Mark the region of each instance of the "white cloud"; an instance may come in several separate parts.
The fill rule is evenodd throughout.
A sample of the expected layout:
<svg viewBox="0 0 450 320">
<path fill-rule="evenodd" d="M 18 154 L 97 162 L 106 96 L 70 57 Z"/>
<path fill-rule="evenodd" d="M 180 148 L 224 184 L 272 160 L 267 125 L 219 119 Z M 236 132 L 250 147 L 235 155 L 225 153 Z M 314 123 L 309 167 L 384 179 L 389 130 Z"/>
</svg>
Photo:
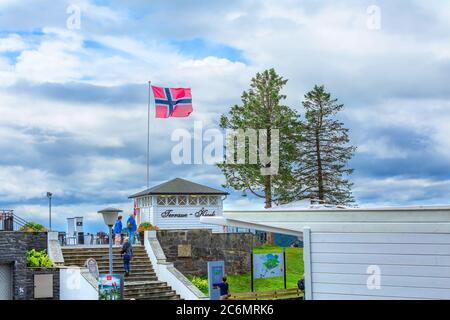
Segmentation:
<svg viewBox="0 0 450 320">
<path fill-rule="evenodd" d="M 384 138 L 375 139 L 367 140 L 358 145 L 357 152 L 366 153 L 380 159 L 405 159 L 408 155 L 406 151 L 400 150 L 395 146 L 390 145 L 390 142 Z"/>
<path fill-rule="evenodd" d="M 81 19 L 85 16 L 99 23 L 120 23 L 126 19 L 125 15 L 118 11 L 105 6 L 94 5 L 90 1 L 86 0 L 76 0 L 70 3 L 71 4 L 79 7 L 81 11 Z"/>
<path fill-rule="evenodd" d="M 3 201 L 9 201 L 14 200 L 14 201 L 31 199 L 44 197 L 47 191 L 51 189 L 61 194 L 64 193 L 63 189 L 57 178 L 53 174 L 37 169 L 30 169 L 17 166 L 0 166 L 0 196 Z"/>
<path fill-rule="evenodd" d="M 77 55 L 81 52 L 81 39 L 75 33 L 61 32 L 54 30 L 45 30 L 46 34 L 49 38 L 42 41 L 36 49 L 24 50 L 17 59 L 15 70 L 17 78 L 20 79 L 30 80 L 34 82 L 67 82 L 77 80 L 81 78 L 83 74 L 81 67 L 80 59 Z"/>
<path fill-rule="evenodd" d="M 372 200 L 361 205 L 366 206 L 391 205 L 406 204 L 416 205 L 421 204 L 443 204 L 448 202 L 442 199 L 442 196 L 439 190 L 448 190 L 450 187 L 450 180 L 436 180 L 424 178 L 411 178 L 400 176 L 394 176 L 396 177 L 378 178 L 375 177 L 361 178 L 355 181 L 355 186 L 354 190 L 355 194 L 364 197 L 369 196 Z"/>
<path fill-rule="evenodd" d="M 28 47 L 24 40 L 19 35 L 15 34 L 10 34 L 9 36 L 4 38 L 0 38 L 0 52 L 15 51 L 21 51 L 27 48 Z"/>
</svg>

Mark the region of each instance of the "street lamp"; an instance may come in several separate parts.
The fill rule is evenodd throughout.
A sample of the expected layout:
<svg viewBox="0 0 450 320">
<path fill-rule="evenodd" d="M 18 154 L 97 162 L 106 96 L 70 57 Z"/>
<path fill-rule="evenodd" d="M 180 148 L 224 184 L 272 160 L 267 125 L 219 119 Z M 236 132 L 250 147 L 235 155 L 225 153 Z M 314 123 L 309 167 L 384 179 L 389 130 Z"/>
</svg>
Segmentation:
<svg viewBox="0 0 450 320">
<path fill-rule="evenodd" d="M 51 192 L 47 192 L 47 194 L 46 194 L 49 200 L 49 230 L 50 232 L 52 228 L 51 227 L 51 204 L 52 194 Z"/>
<path fill-rule="evenodd" d="M 105 223 L 108 227 L 109 229 L 109 274 L 112 275 L 113 273 L 112 250 L 112 228 L 114 224 L 117 219 L 119 211 L 120 212 L 122 212 L 122 210 L 114 208 L 109 207 L 102 210 L 98 211 L 98 213 L 101 213 L 103 217 Z"/>
</svg>

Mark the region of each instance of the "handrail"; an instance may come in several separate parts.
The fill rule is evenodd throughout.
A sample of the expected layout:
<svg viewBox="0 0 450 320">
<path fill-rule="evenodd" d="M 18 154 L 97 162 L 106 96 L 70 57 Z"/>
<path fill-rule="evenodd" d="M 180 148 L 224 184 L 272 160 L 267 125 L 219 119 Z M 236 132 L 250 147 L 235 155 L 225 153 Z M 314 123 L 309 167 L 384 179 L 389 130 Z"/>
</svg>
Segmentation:
<svg viewBox="0 0 450 320">
<path fill-rule="evenodd" d="M 22 226 L 28 223 L 29 222 L 19 216 L 15 214 L 14 213 L 14 218 L 15 222 L 21 226 Z"/>
<path fill-rule="evenodd" d="M 15 231 L 24 226 L 28 222 L 24 219 L 14 213 L 14 210 L 8 209 L 0 209 L 0 231 Z"/>
<path fill-rule="evenodd" d="M 239 293 L 235 293 L 230 295 L 229 300 L 270 300 L 287 299 L 300 298 L 304 296 L 304 293 L 300 289 L 296 288 L 289 288 L 287 289 L 280 289 L 265 291 L 253 292 Z"/>
</svg>

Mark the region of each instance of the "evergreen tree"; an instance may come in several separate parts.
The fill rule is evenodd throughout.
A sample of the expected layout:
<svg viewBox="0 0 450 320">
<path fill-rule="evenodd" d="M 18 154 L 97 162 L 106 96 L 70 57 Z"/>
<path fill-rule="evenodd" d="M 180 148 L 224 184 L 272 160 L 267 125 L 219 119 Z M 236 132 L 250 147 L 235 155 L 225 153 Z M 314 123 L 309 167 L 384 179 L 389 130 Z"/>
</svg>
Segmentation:
<svg viewBox="0 0 450 320">
<path fill-rule="evenodd" d="M 312 198 L 321 200 L 326 203 L 343 205 L 353 203 L 354 199 L 351 192 L 352 183 L 347 178 L 354 170 L 347 167 L 348 162 L 352 157 L 357 147 L 349 145 L 348 129 L 344 127 L 344 124 L 335 118 L 336 114 L 343 109 L 344 105 L 337 103 L 337 99 L 332 99 L 330 93 L 326 92 L 324 86 L 316 86 L 310 92 L 306 93 L 303 103 L 305 111 L 305 120 L 303 124 L 303 140 L 300 145 L 300 157 L 299 165 L 295 171 L 295 176 L 298 183 L 292 192 L 296 194 L 297 199 L 302 198 Z"/>
<path fill-rule="evenodd" d="M 279 130 L 279 168 L 276 174 L 262 174 L 261 169 L 271 167 L 272 163 L 265 163 L 258 157 L 257 163 L 252 164 L 247 160 L 255 153 L 259 154 L 261 145 L 250 144 L 249 140 L 245 139 L 246 155 L 247 161 L 243 164 L 222 163 L 218 165 L 224 174 L 226 179 L 225 187 L 230 187 L 242 191 L 244 196 L 250 193 L 265 200 L 265 208 L 269 208 L 280 200 L 280 195 L 286 196 L 285 189 L 294 183 L 293 167 L 297 158 L 301 127 L 298 114 L 287 106 L 283 105 L 282 101 L 287 97 L 280 92 L 287 81 L 278 75 L 272 68 L 256 75 L 251 81 L 250 89 L 242 93 L 242 104 L 233 106 L 227 115 L 222 115 L 220 125 L 223 129 L 243 130 L 254 129 L 267 129 L 266 137 L 268 154 L 270 156 L 271 144 L 271 132 L 275 129 Z M 227 140 L 227 149 L 231 142 Z"/>
</svg>

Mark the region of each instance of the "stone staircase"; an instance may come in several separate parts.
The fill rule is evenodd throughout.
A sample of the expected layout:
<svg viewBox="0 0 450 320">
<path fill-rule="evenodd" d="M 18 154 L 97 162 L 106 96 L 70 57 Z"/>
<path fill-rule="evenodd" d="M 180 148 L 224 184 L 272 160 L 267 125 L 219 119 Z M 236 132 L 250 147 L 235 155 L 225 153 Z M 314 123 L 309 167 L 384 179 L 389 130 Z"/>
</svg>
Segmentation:
<svg viewBox="0 0 450 320">
<path fill-rule="evenodd" d="M 145 249 L 143 246 L 135 245 L 133 249 L 134 256 L 131 262 L 131 270 L 130 275 L 124 278 L 124 300 L 132 299 L 141 300 L 178 300 L 180 298 L 173 289 L 164 282 L 158 280 Z M 94 258 L 97 262 L 100 274 L 109 274 L 108 246 L 101 247 L 63 247 L 62 250 L 64 258 L 64 264 L 67 266 L 76 266 L 83 267 L 88 258 Z M 120 247 L 113 247 L 113 273 L 124 275 L 123 262 L 120 253 Z"/>
</svg>

